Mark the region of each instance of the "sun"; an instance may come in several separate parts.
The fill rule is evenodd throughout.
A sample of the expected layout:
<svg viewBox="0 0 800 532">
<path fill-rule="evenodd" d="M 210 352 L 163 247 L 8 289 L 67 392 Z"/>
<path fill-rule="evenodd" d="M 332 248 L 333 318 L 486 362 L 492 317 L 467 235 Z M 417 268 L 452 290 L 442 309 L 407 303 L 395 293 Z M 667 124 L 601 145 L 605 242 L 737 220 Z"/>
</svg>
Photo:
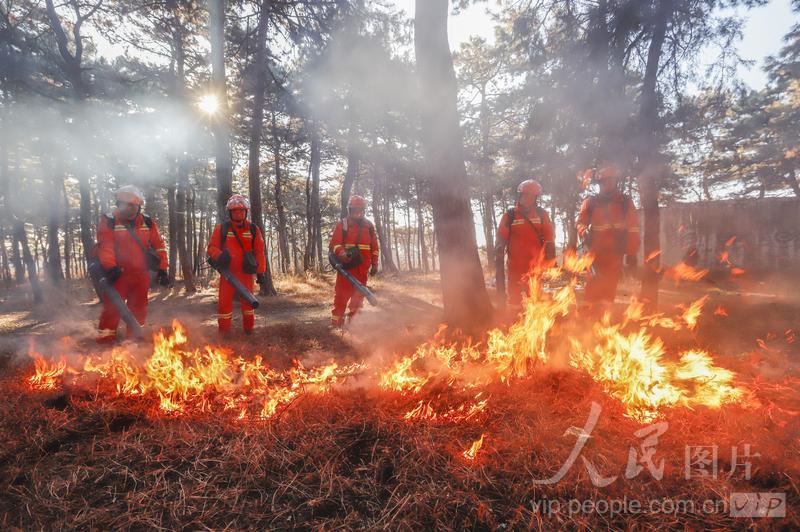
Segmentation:
<svg viewBox="0 0 800 532">
<path fill-rule="evenodd" d="M 198 107 L 206 114 L 215 114 L 219 109 L 220 105 L 218 97 L 214 94 L 206 94 L 199 99 L 197 103 Z"/>
</svg>

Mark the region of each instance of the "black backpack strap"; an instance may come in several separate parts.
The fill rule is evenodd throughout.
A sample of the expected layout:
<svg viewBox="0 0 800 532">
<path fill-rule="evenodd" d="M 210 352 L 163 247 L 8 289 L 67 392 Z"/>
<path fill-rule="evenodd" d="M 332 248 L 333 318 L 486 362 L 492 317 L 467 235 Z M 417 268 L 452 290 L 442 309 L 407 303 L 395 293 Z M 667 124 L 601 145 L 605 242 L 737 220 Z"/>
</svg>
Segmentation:
<svg viewBox="0 0 800 532">
<path fill-rule="evenodd" d="M 229 227 L 230 224 L 227 222 L 222 222 L 220 230 L 220 251 L 224 250 L 226 244 Z"/>
<path fill-rule="evenodd" d="M 528 217 L 523 214 L 522 216 L 525 221 L 532 227 L 540 242 L 540 245 L 544 245 L 545 242 L 542 234 L 536 226 Z M 509 243 L 511 234 L 510 230 L 513 223 L 513 219 L 515 214 L 513 208 L 509 210 Z M 543 214 L 544 212 L 542 208 L 537 206 L 537 214 L 539 217 L 541 223 L 543 223 Z"/>
<path fill-rule="evenodd" d="M 148 240 L 148 246 L 145 246 L 136 234 L 132 226 L 127 224 L 128 223 L 123 223 L 123 225 L 137 244 L 141 249 L 144 255 L 146 256 L 150 248 Z M 147 217 L 143 216 L 145 219 L 145 224 Z M 150 223 L 152 224 L 152 220 Z M 135 218 L 134 223 L 135 225 Z"/>
<path fill-rule="evenodd" d="M 244 246 L 242 241 L 235 229 L 236 228 L 232 227 L 234 235 L 241 248 L 243 252 L 247 251 Z M 226 232 L 226 236 L 227 238 L 227 234 Z"/>
<path fill-rule="evenodd" d="M 153 225 L 152 218 L 148 215 L 144 215 L 143 213 L 144 224 L 145 224 L 147 228 L 151 230 Z"/>
</svg>

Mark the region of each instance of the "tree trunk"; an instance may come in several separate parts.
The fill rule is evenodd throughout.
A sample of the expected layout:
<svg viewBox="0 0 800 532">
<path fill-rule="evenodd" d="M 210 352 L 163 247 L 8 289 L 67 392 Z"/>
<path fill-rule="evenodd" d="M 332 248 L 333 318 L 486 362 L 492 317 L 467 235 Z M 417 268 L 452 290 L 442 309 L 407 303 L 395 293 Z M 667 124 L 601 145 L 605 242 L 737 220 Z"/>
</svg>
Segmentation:
<svg viewBox="0 0 800 532">
<path fill-rule="evenodd" d="M 31 285 L 34 301 L 36 303 L 40 303 L 43 299 L 41 289 L 38 278 L 35 261 L 31 253 L 25 228 L 24 223 L 18 220 L 14 226 L 14 240 L 20 244 L 22 249 L 24 263 L 27 270 L 29 281 Z"/>
<path fill-rule="evenodd" d="M 178 252 L 185 289 L 190 294 L 196 291 L 187 243 L 188 236 L 186 230 L 187 207 L 188 171 L 186 160 L 181 160 L 178 165 L 178 185 L 176 193 L 175 207 L 176 215 L 176 239 Z"/>
<path fill-rule="evenodd" d="M 72 261 L 72 230 L 68 195 L 67 194 L 65 180 L 61 179 L 61 190 L 64 209 L 64 267 L 66 279 L 71 281 L 72 275 L 71 267 Z"/>
<path fill-rule="evenodd" d="M 217 190 L 217 202 L 218 220 L 224 220 L 226 215 L 225 206 L 232 193 L 232 163 L 230 141 L 230 132 L 227 120 L 228 104 L 225 68 L 225 0 L 209 0 L 208 4 L 209 16 L 209 28 L 212 70 L 212 84 L 214 93 L 218 100 L 219 108 L 213 117 Z"/>
<path fill-rule="evenodd" d="M 447 36 L 448 0 L 416 0 L 415 31 L 415 52 L 421 91 L 425 96 L 421 106 L 422 126 L 422 144 L 427 178 L 431 184 L 430 195 L 439 250 L 445 320 L 454 326 L 467 330 L 484 327 L 491 317 L 492 309 L 485 286 L 477 247 L 470 203 L 457 105 L 457 90 L 454 69 Z"/>
<path fill-rule="evenodd" d="M 170 184 L 167 188 L 168 225 L 169 243 L 169 267 L 168 274 L 170 279 L 174 280 L 176 275 L 177 267 L 176 263 L 178 254 L 177 233 L 176 194 L 176 187 Z"/>
<path fill-rule="evenodd" d="M 403 245 L 405 256 L 407 269 L 409 272 L 413 270 L 413 264 L 411 254 L 410 209 L 410 191 L 406 198 L 404 214 L 406 225 L 403 231 Z"/>
<path fill-rule="evenodd" d="M 341 217 L 344 218 L 348 216 L 347 205 L 351 193 L 352 187 L 358 173 L 359 162 L 359 158 L 352 146 L 349 145 L 347 155 L 347 167 L 341 193 Z"/>
<path fill-rule="evenodd" d="M 317 261 L 317 268 L 321 269 L 322 265 L 321 252 L 321 217 L 319 201 L 319 178 L 321 153 L 319 135 L 315 124 L 309 122 L 311 140 L 310 145 L 310 163 L 306 186 L 306 211 L 307 241 L 304 258 L 304 269 L 308 270 L 313 267 L 315 260 Z"/>
<path fill-rule="evenodd" d="M 320 178 L 321 156 L 321 142 L 316 123 L 312 132 L 311 155 L 311 204 L 312 218 L 310 222 L 313 228 L 313 237 L 315 241 L 314 247 L 317 254 L 317 267 L 321 272 L 323 265 L 322 236 L 322 221 L 320 199 Z"/>
<path fill-rule="evenodd" d="M 281 270 L 283 274 L 289 272 L 290 262 L 289 246 L 287 234 L 287 222 L 283 198 L 283 178 L 281 164 L 281 142 L 280 135 L 277 130 L 276 110 L 272 109 L 272 118 L 271 118 L 273 141 L 273 150 L 275 174 L 275 198 L 278 227 L 279 244 L 281 252 Z"/>
<path fill-rule="evenodd" d="M 641 202 L 645 220 L 644 225 L 643 254 L 646 258 L 652 253 L 660 250 L 660 216 L 658 200 L 664 166 L 660 156 L 656 131 L 658 119 L 658 105 L 656 87 L 660 59 L 668 23 L 673 11 L 673 0 L 660 0 L 653 22 L 653 35 L 650 43 L 641 94 L 639 125 L 640 146 L 639 157 L 640 174 L 639 178 Z M 658 307 L 658 289 L 660 260 L 658 256 L 647 262 L 642 279 L 641 298 L 652 310 Z"/>
<path fill-rule="evenodd" d="M 415 176 L 414 182 L 415 184 L 416 206 L 416 213 L 418 228 L 418 242 L 420 250 L 420 260 L 424 273 L 429 273 L 428 250 L 426 240 L 425 222 L 419 181 Z"/>
<path fill-rule="evenodd" d="M 372 195 L 373 205 L 374 223 L 379 243 L 381 258 L 381 269 L 385 272 L 393 272 L 398 270 L 392 258 L 390 241 L 386 229 L 385 219 L 382 206 L 381 180 L 380 176 L 376 174 L 373 181 L 373 191 Z"/>
</svg>

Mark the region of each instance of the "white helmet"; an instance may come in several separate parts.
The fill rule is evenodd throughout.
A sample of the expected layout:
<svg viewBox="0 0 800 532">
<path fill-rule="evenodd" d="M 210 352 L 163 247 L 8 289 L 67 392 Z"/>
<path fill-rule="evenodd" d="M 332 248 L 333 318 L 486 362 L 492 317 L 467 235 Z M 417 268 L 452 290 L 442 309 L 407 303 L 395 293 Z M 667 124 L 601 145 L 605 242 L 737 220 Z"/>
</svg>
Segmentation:
<svg viewBox="0 0 800 532">
<path fill-rule="evenodd" d="M 125 185 L 118 189 L 116 193 L 116 201 L 134 204 L 141 207 L 144 203 L 144 195 L 138 187 L 131 185 Z"/>
</svg>

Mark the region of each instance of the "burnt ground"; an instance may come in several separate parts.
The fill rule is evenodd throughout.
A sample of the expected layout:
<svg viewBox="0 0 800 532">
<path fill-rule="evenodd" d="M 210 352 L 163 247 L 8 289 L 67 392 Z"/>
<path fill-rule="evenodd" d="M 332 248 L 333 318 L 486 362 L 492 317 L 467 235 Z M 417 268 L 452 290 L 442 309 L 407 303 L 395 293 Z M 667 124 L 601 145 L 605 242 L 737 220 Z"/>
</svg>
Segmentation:
<svg viewBox="0 0 800 532">
<path fill-rule="evenodd" d="M 620 406 L 586 376 L 570 371 L 548 371 L 489 391 L 493 400 L 486 414 L 462 423 L 408 423 L 401 416 L 419 400 L 353 383 L 323 395 L 305 395 L 270 422 L 236 423 L 207 416 L 176 418 L 153 415 L 151 403 L 109 397 L 96 391 L 32 392 L 24 382 L 32 367 L 25 353 L 31 340 L 44 347 L 68 335 L 85 351 L 94 350 L 94 329 L 99 309 L 86 287 L 73 287 L 67 294 L 49 289 L 46 304 L 33 308 L 22 291 L 0 295 L 0 391 L 0 525 L 3 529 L 144 528 L 385 528 L 398 529 L 657 528 L 797 528 L 800 520 L 800 417 L 798 347 L 792 336 L 800 331 L 800 298 L 791 282 L 746 280 L 662 287 L 662 309 L 710 296 L 696 333 L 662 332 L 667 346 L 698 346 L 716 353 L 718 364 L 735 370 L 755 388 L 762 407 L 726 406 L 721 409 L 677 409 L 664 414 L 669 426 L 658 447 L 665 461 L 664 479 L 657 481 L 646 470 L 633 478 L 622 478 L 635 432 L 643 426 L 623 416 Z M 278 279 L 279 297 L 262 299 L 255 336 L 234 335 L 223 343 L 239 354 L 262 353 L 270 364 L 286 368 L 295 357 L 308 366 L 333 358 L 343 362 L 406 354 L 434 333 L 441 314 L 438 281 L 434 276 L 400 275 L 375 281 L 381 307 L 368 308 L 348 333 L 331 332 L 328 327 L 331 290 L 330 278 Z M 152 328 L 167 326 L 175 317 L 187 326 L 193 343 L 217 342 L 214 291 L 209 289 L 187 297 L 174 290 L 154 293 L 148 322 Z M 604 488 L 596 488 L 580 459 L 564 479 L 550 486 L 532 482 L 555 474 L 574 445 L 576 427 L 583 427 L 593 400 L 602 406 L 603 413 L 583 452 L 601 472 L 621 477 Z M 731 492 L 773 492 L 787 495 L 787 518 L 733 518 L 724 502 Z M 684 478 L 684 448 L 689 444 L 719 447 L 718 478 Z M 670 501 L 678 509 L 577 508 L 579 502 Z M 729 450 L 747 443 L 760 455 L 746 476 Z M 488 435 L 481 456 L 466 463 L 460 453 L 483 434 Z M 702 508 L 707 501 L 724 508 Z M 713 315 L 720 306 L 728 316 Z M 443 400 L 434 389 L 429 398 Z M 626 284 L 621 299 L 633 289 Z"/>
</svg>

